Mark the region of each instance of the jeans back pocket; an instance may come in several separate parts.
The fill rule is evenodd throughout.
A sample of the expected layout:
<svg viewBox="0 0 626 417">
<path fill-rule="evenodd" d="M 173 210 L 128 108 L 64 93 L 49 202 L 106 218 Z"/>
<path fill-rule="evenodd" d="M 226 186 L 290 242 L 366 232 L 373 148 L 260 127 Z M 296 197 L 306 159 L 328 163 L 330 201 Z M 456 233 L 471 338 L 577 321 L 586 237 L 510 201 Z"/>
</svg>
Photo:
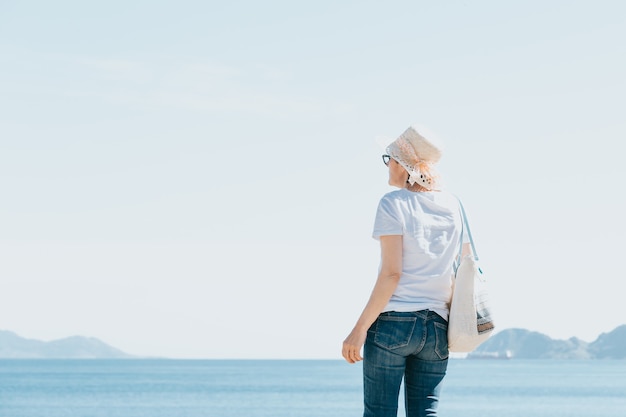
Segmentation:
<svg viewBox="0 0 626 417">
<path fill-rule="evenodd" d="M 379 316 L 376 322 L 374 339 L 374 343 L 386 349 L 396 349 L 408 345 L 412 336 L 415 326 L 417 318 L 404 316 L 405 317 L 389 316 Z"/>
</svg>

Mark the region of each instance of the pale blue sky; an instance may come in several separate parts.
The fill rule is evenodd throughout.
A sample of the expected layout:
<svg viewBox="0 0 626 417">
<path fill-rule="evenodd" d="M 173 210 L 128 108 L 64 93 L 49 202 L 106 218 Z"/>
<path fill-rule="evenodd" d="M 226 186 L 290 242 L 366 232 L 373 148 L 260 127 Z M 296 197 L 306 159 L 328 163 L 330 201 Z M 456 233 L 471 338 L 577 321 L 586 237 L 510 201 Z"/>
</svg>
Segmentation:
<svg viewBox="0 0 626 417">
<path fill-rule="evenodd" d="M 377 201 L 389 188 L 375 137 L 399 135 L 411 122 L 426 125 L 443 139 L 446 151 L 439 168 L 447 188 L 464 199 L 485 271 L 490 279 L 498 328 L 523 327 L 559 338 L 579 337 L 588 341 L 626 321 L 621 292 L 623 237 L 626 233 L 623 148 L 626 87 L 626 3 L 619 1 L 316 1 L 214 1 L 0 1 L 0 6 L 0 193 L 0 327 L 30 338 L 49 340 L 77 334 L 96 337 L 133 354 L 191 358 L 340 358 L 340 344 L 360 313 L 377 275 L 378 245 L 370 236 Z"/>
</svg>

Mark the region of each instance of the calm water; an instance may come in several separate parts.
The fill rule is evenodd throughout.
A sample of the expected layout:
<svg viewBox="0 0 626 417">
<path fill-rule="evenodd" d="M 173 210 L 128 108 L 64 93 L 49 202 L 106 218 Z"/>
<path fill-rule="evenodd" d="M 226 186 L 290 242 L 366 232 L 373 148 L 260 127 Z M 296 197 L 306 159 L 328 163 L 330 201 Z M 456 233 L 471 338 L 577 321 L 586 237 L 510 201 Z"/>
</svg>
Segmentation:
<svg viewBox="0 0 626 417">
<path fill-rule="evenodd" d="M 87 360 L 1 360 L 0 365 L 0 417 L 257 417 L 328 417 L 361 416 L 361 365 L 349 365 L 341 361 L 269 361 Z M 587 416 L 622 417 L 626 415 L 626 361 L 589 361 L 451 360 L 439 414 L 444 417 L 529 417 Z"/>
</svg>

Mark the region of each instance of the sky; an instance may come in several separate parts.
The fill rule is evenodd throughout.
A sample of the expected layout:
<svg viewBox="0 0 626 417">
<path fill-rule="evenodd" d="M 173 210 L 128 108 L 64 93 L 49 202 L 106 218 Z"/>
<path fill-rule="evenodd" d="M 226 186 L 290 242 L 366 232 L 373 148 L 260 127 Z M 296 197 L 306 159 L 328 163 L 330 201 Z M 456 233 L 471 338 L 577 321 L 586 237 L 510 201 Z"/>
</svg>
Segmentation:
<svg viewBox="0 0 626 417">
<path fill-rule="evenodd" d="M 133 355 L 178 358 L 340 358 L 341 344 L 359 316 L 376 279 L 380 248 L 371 235 L 378 199 L 390 190 L 376 137 L 395 138 L 414 122 L 429 127 L 445 145 L 439 169 L 445 189 L 463 199 L 490 292 L 497 329 L 524 328 L 558 339 L 577 337 L 588 342 L 626 322 L 622 279 L 626 207 L 624 150 L 626 79 L 626 3 L 619 1 L 338 1 L 178 1 L 114 0 L 105 2 L 0 0 L 0 328 L 31 339 L 52 340 L 76 335 L 94 337 Z"/>
</svg>

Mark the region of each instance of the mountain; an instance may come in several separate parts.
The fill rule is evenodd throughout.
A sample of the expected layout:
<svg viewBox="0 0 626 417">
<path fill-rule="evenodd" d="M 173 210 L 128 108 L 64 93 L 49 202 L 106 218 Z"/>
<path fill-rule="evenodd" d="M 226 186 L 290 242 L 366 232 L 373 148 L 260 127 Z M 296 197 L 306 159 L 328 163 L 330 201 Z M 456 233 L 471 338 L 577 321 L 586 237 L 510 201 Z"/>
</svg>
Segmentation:
<svg viewBox="0 0 626 417">
<path fill-rule="evenodd" d="M 590 344 L 589 349 L 590 353 L 596 358 L 607 359 L 626 359 L 626 325 L 623 325 L 610 332 L 601 334 L 596 340 Z"/>
<path fill-rule="evenodd" d="M 48 342 L 23 338 L 12 332 L 0 330 L 0 358 L 11 359 L 107 359 L 132 358 L 133 356 L 114 348 L 95 338 L 91 338 L 80 336 L 74 336 Z"/>
<path fill-rule="evenodd" d="M 523 329 L 506 329 L 495 334 L 476 349 L 474 353 L 467 356 L 470 358 L 489 357 L 495 353 L 501 353 L 508 352 L 513 358 L 526 359 L 626 359 L 626 325 L 622 325 L 610 332 L 601 334 L 594 342 L 588 343 L 574 337 L 567 340 L 556 340 L 540 333 Z"/>
</svg>

